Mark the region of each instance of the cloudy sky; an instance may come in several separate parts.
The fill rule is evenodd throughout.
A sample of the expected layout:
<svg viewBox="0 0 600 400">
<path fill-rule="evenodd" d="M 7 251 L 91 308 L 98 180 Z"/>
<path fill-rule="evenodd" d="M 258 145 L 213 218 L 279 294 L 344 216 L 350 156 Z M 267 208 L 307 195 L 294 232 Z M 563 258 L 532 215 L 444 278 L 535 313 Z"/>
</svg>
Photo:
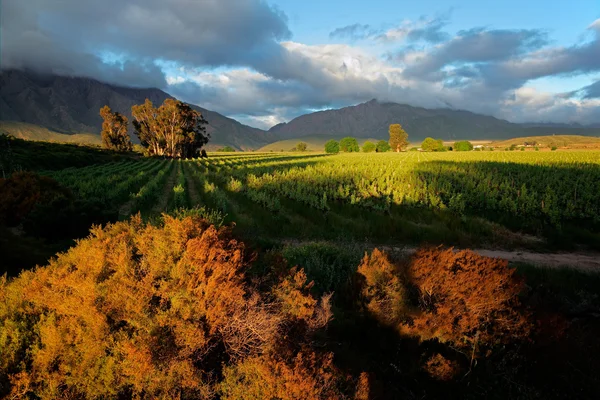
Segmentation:
<svg viewBox="0 0 600 400">
<path fill-rule="evenodd" d="M 116 84 L 140 87 L 158 87 L 184 100 L 224 114 L 252 126 L 267 128 L 307 112 L 356 104 L 373 98 L 427 107 L 450 107 L 488 114 L 513 121 L 600 123 L 600 2 L 596 0 L 513 0 L 493 1 L 471 0 L 428 0 L 412 1 L 390 0 L 102 0 L 1 0 L 1 67 L 6 68 L 28 68 L 75 76 L 86 76 Z"/>
</svg>

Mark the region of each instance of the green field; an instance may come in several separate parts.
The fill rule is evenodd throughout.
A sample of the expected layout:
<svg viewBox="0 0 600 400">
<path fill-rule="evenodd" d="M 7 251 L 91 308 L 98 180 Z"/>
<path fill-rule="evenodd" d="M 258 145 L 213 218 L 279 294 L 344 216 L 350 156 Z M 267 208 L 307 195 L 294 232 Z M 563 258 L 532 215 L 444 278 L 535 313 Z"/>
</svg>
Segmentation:
<svg viewBox="0 0 600 400">
<path fill-rule="evenodd" d="M 221 213 L 227 222 L 235 222 L 237 231 L 245 238 L 266 241 L 302 240 L 367 241 L 374 243 L 427 243 L 467 246 L 541 247 L 566 248 L 582 244 L 598 249 L 600 245 L 600 152 L 525 153 L 521 152 L 419 153 L 382 154 L 298 155 L 267 153 L 211 154 L 209 159 L 181 161 L 148 160 L 119 162 L 45 173 L 73 191 L 79 198 L 98 200 L 118 211 L 122 219 L 139 211 L 148 217 L 179 208 L 204 207 Z M 544 242 L 522 239 L 521 233 L 540 237 Z"/>
</svg>

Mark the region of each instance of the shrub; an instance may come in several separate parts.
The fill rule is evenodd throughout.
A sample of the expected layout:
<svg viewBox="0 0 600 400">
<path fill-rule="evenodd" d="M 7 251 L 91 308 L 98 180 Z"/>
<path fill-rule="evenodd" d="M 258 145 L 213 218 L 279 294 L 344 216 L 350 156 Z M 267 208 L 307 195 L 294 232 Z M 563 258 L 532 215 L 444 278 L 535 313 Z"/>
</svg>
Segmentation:
<svg viewBox="0 0 600 400">
<path fill-rule="evenodd" d="M 369 141 L 366 141 L 363 145 L 363 149 L 362 147 L 363 152 L 374 152 L 376 149 L 376 145 L 373 143 Z"/>
<path fill-rule="evenodd" d="M 217 152 L 234 152 L 236 151 L 233 147 L 229 146 L 224 146 L 223 148 L 217 149 Z"/>
<path fill-rule="evenodd" d="M 345 152 L 359 152 L 360 149 L 358 143 L 356 139 L 352 137 L 344 137 L 340 142 L 340 151 Z"/>
<path fill-rule="evenodd" d="M 244 371 L 271 371 L 258 374 L 266 377 L 270 388 L 291 388 L 294 384 L 301 390 L 334 396 L 336 391 L 326 373 L 332 369 L 330 359 L 316 355 L 309 348 L 289 366 L 276 358 L 274 348 L 282 343 L 304 343 L 309 341 L 297 335 L 311 331 L 290 328 L 299 323 L 313 327 L 327 322 L 327 298 L 317 302 L 308 292 L 309 286 L 301 270 L 283 275 L 274 288 L 280 300 L 274 301 L 271 292 L 263 293 L 245 279 L 245 273 L 252 255 L 248 254 L 243 244 L 231 238 L 228 228 L 217 229 L 194 216 L 178 219 L 165 215 L 160 226 L 144 225 L 139 215 L 129 221 L 92 229 L 91 235 L 66 252 L 58 255 L 48 266 L 24 272 L 14 280 L 0 279 L 0 396 L 8 394 L 14 398 L 36 397 L 41 398 L 206 398 L 220 388 L 215 379 L 222 377 L 222 368 L 226 367 L 223 394 L 235 393 L 232 376 L 249 376 Z M 289 307 L 292 299 L 303 300 L 300 308 Z M 281 335 L 284 326 L 288 336 Z"/>
<path fill-rule="evenodd" d="M 441 139 L 439 140 L 434 139 L 430 137 L 428 137 L 422 142 L 421 149 L 424 151 L 445 151 L 445 148 Z"/>
<path fill-rule="evenodd" d="M 387 152 L 391 150 L 391 146 L 390 145 L 387 141 L 383 140 L 380 140 L 376 145 L 376 151 L 379 152 Z"/>
<path fill-rule="evenodd" d="M 526 339 L 532 329 L 526 313 L 521 310 L 518 296 L 525 286 L 505 260 L 487 258 L 470 251 L 453 252 L 453 250 L 427 249 L 416 252 L 409 265 L 402 268 L 390 262 L 385 254 L 377 250 L 365 257 L 357 272 L 362 281 L 362 297 L 368 311 L 382 323 L 396 327 L 401 333 L 427 340 L 435 339 L 443 343 L 479 354 L 480 349 L 491 349 L 498 345 Z M 414 296 L 409 296 L 414 289 Z"/>
<path fill-rule="evenodd" d="M 473 150 L 473 144 L 469 141 L 459 141 L 454 143 L 454 150 L 457 151 L 469 151 Z"/>
<path fill-rule="evenodd" d="M 307 150 L 307 143 L 303 142 L 298 142 L 296 146 L 296 150 L 302 152 Z"/>
<path fill-rule="evenodd" d="M 335 153 L 339 153 L 340 149 L 340 144 L 336 141 L 332 139 L 325 143 L 325 152 L 328 153 L 334 154 Z"/>
<path fill-rule="evenodd" d="M 289 363 L 274 356 L 249 359 L 232 367 L 225 368 L 224 378 L 219 387 L 222 399 L 249 400 L 276 399 L 286 400 L 305 399 L 341 399 L 347 397 L 342 397 L 336 387 L 340 383 L 340 374 L 333 365 L 331 356 L 321 358 L 313 353 L 306 354 L 300 353 Z"/>
<path fill-rule="evenodd" d="M 556 146 L 552 146 L 551 149 L 551 151 L 556 151 L 557 149 L 557 147 Z"/>
<path fill-rule="evenodd" d="M 54 179 L 42 176 L 29 172 L 17 172 L 7 179 L 0 179 L 0 224 L 4 224 L 10 226 L 16 226 L 39 205 L 43 204 L 47 204 L 59 198 L 68 199 L 72 198 L 71 192 L 67 189 L 60 186 Z"/>
</svg>

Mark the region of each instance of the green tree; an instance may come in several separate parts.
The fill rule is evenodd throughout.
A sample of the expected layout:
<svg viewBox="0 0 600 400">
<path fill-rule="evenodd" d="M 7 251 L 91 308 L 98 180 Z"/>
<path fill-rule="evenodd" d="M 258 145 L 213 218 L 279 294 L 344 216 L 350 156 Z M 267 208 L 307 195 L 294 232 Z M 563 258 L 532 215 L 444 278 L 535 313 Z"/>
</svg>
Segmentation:
<svg viewBox="0 0 600 400">
<path fill-rule="evenodd" d="M 236 150 L 230 146 L 224 146 L 224 147 L 217 150 L 219 152 L 235 152 Z"/>
<path fill-rule="evenodd" d="M 458 141 L 454 143 L 454 151 L 469 151 L 473 150 L 473 144 L 469 141 Z"/>
<path fill-rule="evenodd" d="M 166 99 L 160 107 L 155 108 L 150 100 L 146 99 L 145 103 L 141 105 L 136 105 L 132 107 L 133 122 L 136 134 L 139 138 L 142 145 L 148 148 L 149 154 L 176 158 L 191 158 L 207 143 L 210 137 L 206 132 L 206 126 L 207 122 L 199 112 L 193 109 L 187 104 L 175 99 Z"/>
<path fill-rule="evenodd" d="M 307 143 L 303 142 L 299 142 L 298 144 L 297 142 L 296 149 L 297 151 L 301 151 L 302 152 L 307 150 Z"/>
<path fill-rule="evenodd" d="M 422 142 L 421 149 L 424 151 L 443 151 L 445 150 L 442 139 L 438 140 L 428 137 Z"/>
<path fill-rule="evenodd" d="M 366 141 L 363 145 L 362 149 L 364 153 L 370 152 L 374 152 L 376 149 L 376 145 L 373 143 L 369 141 Z"/>
<path fill-rule="evenodd" d="M 379 152 L 387 152 L 391 150 L 391 147 L 388 142 L 384 140 L 380 140 L 376 145 L 376 151 Z"/>
<path fill-rule="evenodd" d="M 340 150 L 344 152 L 359 152 L 360 149 L 358 143 L 356 139 L 352 137 L 344 137 L 340 142 Z"/>
<path fill-rule="evenodd" d="M 340 149 L 340 145 L 338 141 L 331 139 L 333 140 L 329 140 L 325 145 L 325 152 L 330 154 L 339 153 Z"/>
<path fill-rule="evenodd" d="M 106 105 L 100 109 L 100 114 L 104 121 L 103 120 L 101 135 L 103 147 L 118 151 L 131 151 L 134 149 L 128 133 L 128 119 L 123 115 L 117 112 L 113 112 L 108 105 Z"/>
<path fill-rule="evenodd" d="M 408 141 L 408 135 L 406 131 L 402 127 L 400 124 L 392 124 L 389 128 L 389 133 L 390 137 L 389 144 L 394 151 L 399 152 L 408 146 L 409 142 Z"/>
</svg>

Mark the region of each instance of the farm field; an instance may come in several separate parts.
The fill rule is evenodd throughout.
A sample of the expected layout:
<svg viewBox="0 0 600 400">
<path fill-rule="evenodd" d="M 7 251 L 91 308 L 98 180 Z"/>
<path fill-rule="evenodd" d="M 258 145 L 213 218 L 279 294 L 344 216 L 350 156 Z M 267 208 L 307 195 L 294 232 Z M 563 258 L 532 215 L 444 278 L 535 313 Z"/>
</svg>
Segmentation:
<svg viewBox="0 0 600 400">
<path fill-rule="evenodd" d="M 43 173 L 71 189 L 79 198 L 98 200 L 116 209 L 121 220 L 140 211 L 145 218 L 180 208 L 203 207 L 221 215 L 225 222 L 235 222 L 237 230 L 245 237 L 263 240 L 304 240 L 367 241 L 378 243 L 426 243 L 465 246 L 535 247 L 567 248 L 582 245 L 600 249 L 598 230 L 600 224 L 600 152 L 520 153 L 516 152 L 424 153 L 409 152 L 396 154 L 297 155 L 270 153 L 213 154 L 207 159 L 181 161 L 149 160 L 132 160 Z M 530 240 L 532 236 L 543 240 Z"/>
</svg>

